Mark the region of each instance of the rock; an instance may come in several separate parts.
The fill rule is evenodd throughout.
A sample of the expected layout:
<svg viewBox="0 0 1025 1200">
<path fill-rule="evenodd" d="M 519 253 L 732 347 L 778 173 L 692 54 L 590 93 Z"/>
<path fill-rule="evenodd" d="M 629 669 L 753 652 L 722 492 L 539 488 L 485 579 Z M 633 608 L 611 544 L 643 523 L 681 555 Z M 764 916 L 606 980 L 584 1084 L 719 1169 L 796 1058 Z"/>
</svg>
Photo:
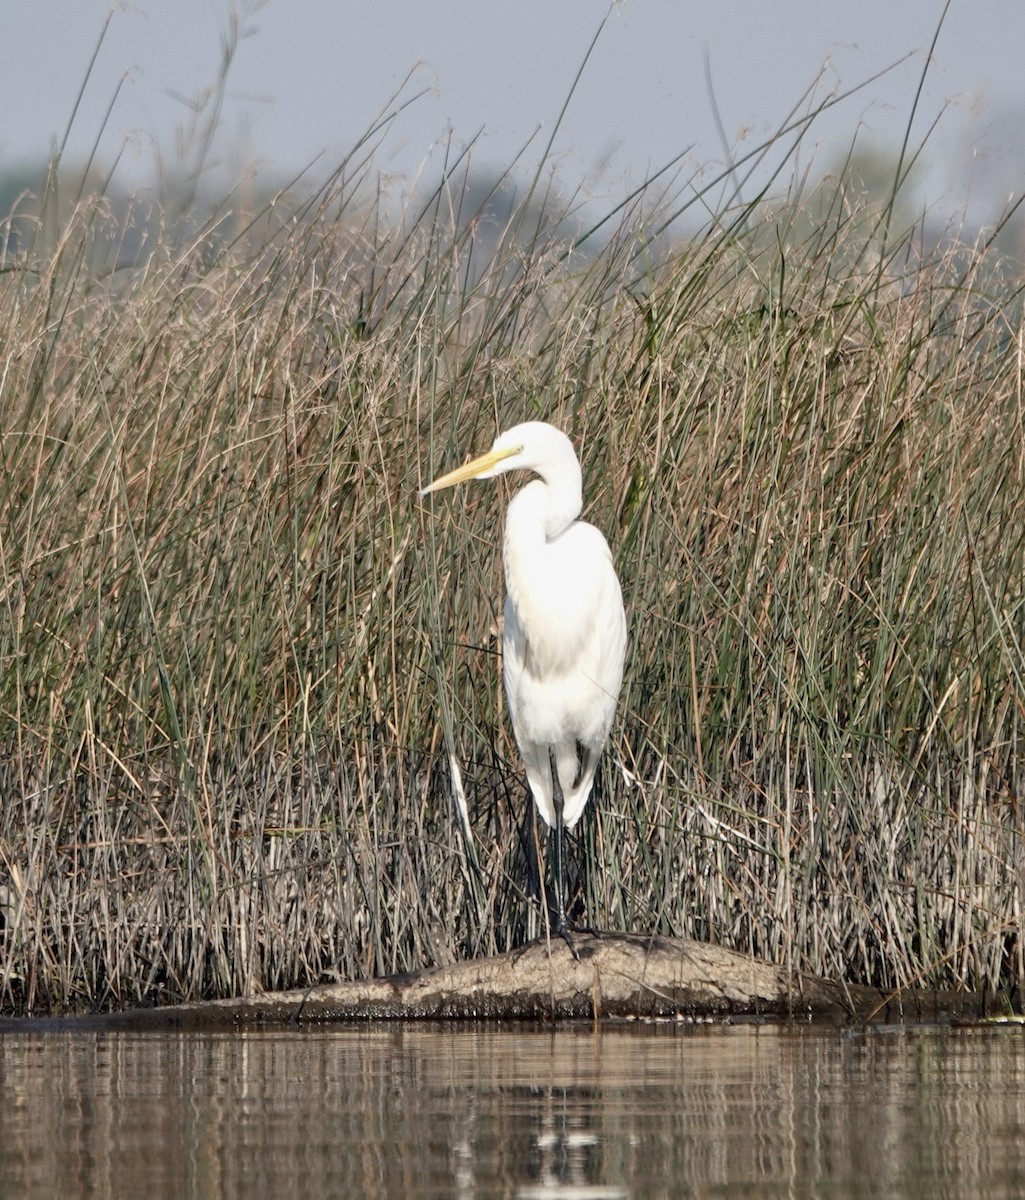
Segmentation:
<svg viewBox="0 0 1025 1200">
<path fill-rule="evenodd" d="M 400 1019 L 632 1019 L 825 1018 L 842 1021 L 888 1020 L 931 1021 L 985 1017 L 987 1011 L 1009 1011 L 1004 997 L 963 992 L 910 991 L 893 994 L 797 974 L 726 949 L 685 939 L 618 934 L 575 934 L 576 959 L 562 940 L 538 942 L 518 952 L 364 982 L 337 982 L 294 991 L 227 1000 L 192 1002 L 173 1007 L 140 1009 L 60 1022 L 117 1028 L 210 1028 L 245 1025 Z"/>
</svg>

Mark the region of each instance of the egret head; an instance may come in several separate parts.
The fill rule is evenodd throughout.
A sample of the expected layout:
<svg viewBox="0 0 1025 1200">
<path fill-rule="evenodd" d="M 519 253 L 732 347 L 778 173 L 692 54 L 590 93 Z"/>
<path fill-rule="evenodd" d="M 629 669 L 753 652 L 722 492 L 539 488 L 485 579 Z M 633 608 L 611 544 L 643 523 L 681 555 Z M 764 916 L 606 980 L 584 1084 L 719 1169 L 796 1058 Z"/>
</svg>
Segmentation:
<svg viewBox="0 0 1025 1200">
<path fill-rule="evenodd" d="M 543 422 L 526 422 L 512 428 L 496 438 L 490 451 L 472 460 L 435 480 L 420 492 L 421 496 L 473 479 L 487 479 L 515 469 L 533 470 L 544 477 L 557 468 L 565 469 L 571 465 L 579 472 L 572 444 L 567 436 L 553 426 Z"/>
</svg>

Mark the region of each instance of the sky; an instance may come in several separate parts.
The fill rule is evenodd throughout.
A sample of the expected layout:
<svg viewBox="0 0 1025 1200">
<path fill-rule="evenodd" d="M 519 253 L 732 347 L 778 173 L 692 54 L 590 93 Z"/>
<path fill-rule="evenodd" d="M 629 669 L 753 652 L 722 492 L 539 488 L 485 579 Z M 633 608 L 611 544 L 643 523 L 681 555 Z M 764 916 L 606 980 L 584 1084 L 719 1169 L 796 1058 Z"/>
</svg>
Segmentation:
<svg viewBox="0 0 1025 1200">
<path fill-rule="evenodd" d="M 816 120 L 809 146 L 824 164 L 835 160 L 857 134 L 859 144 L 895 152 L 905 132 L 944 0 L 860 0 L 857 4 L 802 0 L 705 0 L 519 0 L 514 4 L 474 0 L 139 0 L 111 7 L 108 0 L 14 0 L 5 13 L 5 59 L 0 84 L 0 165 L 20 165 L 47 156 L 63 137 L 107 16 L 111 17 L 67 140 L 71 159 L 85 159 L 100 134 L 99 158 L 109 163 L 122 150 L 119 173 L 130 186 L 154 177 L 158 158 L 170 169 L 184 157 L 198 99 L 216 82 L 233 25 L 244 30 L 233 58 L 215 144 L 217 162 L 228 177 L 254 162 L 269 180 L 315 164 L 324 174 L 341 160 L 394 95 L 411 100 L 390 127 L 374 161 L 389 180 L 414 180 L 425 165 L 440 162 L 447 141 L 462 146 L 474 139 L 473 163 L 486 171 L 508 166 L 527 142 L 540 153 L 554 133 L 551 160 L 567 187 L 586 177 L 596 192 L 622 193 L 680 154 L 687 174 L 712 169 L 730 153 L 743 153 L 771 134 L 811 87 L 819 100 L 862 83 L 866 85 Z M 1025 186 L 1025 75 L 1019 62 L 1025 41 L 1025 4 L 1020 0 L 951 0 L 911 129 L 915 143 L 940 119 L 925 145 L 920 182 L 921 201 L 938 211 L 992 208 Z M 574 80 L 598 35 L 576 87 Z"/>
</svg>

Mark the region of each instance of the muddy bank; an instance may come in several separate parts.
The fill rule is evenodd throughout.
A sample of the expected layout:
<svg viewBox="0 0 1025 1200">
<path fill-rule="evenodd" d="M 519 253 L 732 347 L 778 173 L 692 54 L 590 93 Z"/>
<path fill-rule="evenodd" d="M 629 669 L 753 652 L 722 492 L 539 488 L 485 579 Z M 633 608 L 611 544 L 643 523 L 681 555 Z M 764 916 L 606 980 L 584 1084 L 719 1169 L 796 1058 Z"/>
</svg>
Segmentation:
<svg viewBox="0 0 1025 1200">
<path fill-rule="evenodd" d="M 608 934 L 602 936 L 576 935 L 577 960 L 562 941 L 538 943 L 516 953 L 367 981 L 323 984 L 312 989 L 60 1020 L 59 1024 L 109 1028 L 170 1029 L 388 1019 L 616 1019 L 765 1017 L 851 1021 L 922 1021 L 975 1020 L 1009 1010 L 1008 997 L 997 994 L 913 990 L 894 994 L 802 975 L 717 947 L 684 939 Z M 25 1023 L 2 1020 L 0 1030 Z M 34 1027 L 56 1023 L 35 1019 Z"/>
</svg>

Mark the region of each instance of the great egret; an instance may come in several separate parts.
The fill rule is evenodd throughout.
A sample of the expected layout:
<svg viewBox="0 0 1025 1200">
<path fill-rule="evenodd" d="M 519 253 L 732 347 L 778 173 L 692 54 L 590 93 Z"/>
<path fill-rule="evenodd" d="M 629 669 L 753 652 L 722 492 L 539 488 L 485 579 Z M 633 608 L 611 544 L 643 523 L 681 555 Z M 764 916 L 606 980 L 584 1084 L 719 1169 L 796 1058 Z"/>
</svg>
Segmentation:
<svg viewBox="0 0 1025 1200">
<path fill-rule="evenodd" d="M 512 470 L 530 470 L 540 477 L 526 484 L 510 501 L 506 515 L 503 554 L 507 595 L 504 608 L 503 675 L 509 713 L 537 810 L 555 835 L 555 931 L 570 944 L 565 911 L 562 834 L 576 825 L 588 801 L 598 761 L 612 723 L 621 686 L 626 642 L 626 623 L 621 591 L 607 540 L 593 525 L 577 520 L 582 508 L 582 473 L 569 437 L 549 424 L 527 421 L 499 435 L 489 452 L 438 478 L 421 492 L 421 496 L 468 480 L 490 478 Z"/>
</svg>

